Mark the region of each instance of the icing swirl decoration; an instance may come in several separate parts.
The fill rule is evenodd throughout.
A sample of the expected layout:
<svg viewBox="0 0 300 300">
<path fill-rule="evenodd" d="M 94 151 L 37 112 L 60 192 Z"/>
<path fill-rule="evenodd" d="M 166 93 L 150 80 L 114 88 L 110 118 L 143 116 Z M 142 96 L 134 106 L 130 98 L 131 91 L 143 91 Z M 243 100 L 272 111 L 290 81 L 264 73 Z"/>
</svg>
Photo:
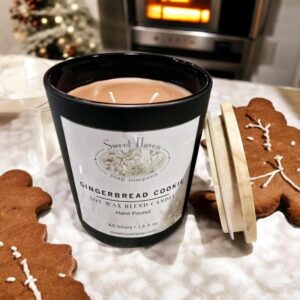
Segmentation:
<svg viewBox="0 0 300 300">
<path fill-rule="evenodd" d="M 275 155 L 274 159 L 276 162 L 277 166 L 276 170 L 274 170 L 271 172 L 258 176 L 254 177 L 250 177 L 250 180 L 253 181 L 258 179 L 265 178 L 269 177 L 267 181 L 262 185 L 262 188 L 266 188 L 275 176 L 276 175 L 280 173 L 280 174 L 285 181 L 296 190 L 299 192 L 300 192 L 300 186 L 298 185 L 289 178 L 284 171 L 284 168 L 282 164 L 283 156 L 279 155 Z"/>
<path fill-rule="evenodd" d="M 268 151 L 270 151 L 272 150 L 272 146 L 270 138 L 270 128 L 271 124 L 269 122 L 267 125 L 263 126 L 261 119 L 258 119 L 256 123 L 256 124 L 249 123 L 249 124 L 244 127 L 247 128 L 257 128 L 263 131 L 263 135 L 265 139 L 265 143 L 263 144 L 264 148 Z"/>
</svg>

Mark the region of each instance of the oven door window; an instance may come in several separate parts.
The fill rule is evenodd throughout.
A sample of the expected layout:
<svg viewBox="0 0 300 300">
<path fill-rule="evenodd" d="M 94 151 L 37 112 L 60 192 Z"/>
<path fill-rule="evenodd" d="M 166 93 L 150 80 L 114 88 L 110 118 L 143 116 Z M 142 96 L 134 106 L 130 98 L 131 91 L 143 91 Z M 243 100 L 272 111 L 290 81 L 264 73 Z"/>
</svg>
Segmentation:
<svg viewBox="0 0 300 300">
<path fill-rule="evenodd" d="M 193 28 L 197 30 L 217 31 L 219 16 L 220 0 L 143 0 L 136 0 L 136 7 L 138 24 L 142 25 L 166 27 L 178 27 Z"/>
</svg>

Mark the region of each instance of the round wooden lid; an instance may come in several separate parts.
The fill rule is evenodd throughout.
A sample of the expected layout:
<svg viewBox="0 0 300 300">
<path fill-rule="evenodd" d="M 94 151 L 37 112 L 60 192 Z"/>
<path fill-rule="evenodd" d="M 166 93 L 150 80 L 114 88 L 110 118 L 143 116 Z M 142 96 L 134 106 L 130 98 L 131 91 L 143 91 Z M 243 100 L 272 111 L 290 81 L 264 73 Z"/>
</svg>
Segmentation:
<svg viewBox="0 0 300 300">
<path fill-rule="evenodd" d="M 243 232 L 247 243 L 253 243 L 256 239 L 256 218 L 250 178 L 243 145 L 233 107 L 230 103 L 222 103 L 221 106 L 222 115 L 213 117 L 208 113 L 205 129 L 205 133 L 207 141 L 208 154 L 210 161 L 220 219 L 223 231 L 229 233 L 232 239 L 234 238 L 234 232 Z"/>
</svg>

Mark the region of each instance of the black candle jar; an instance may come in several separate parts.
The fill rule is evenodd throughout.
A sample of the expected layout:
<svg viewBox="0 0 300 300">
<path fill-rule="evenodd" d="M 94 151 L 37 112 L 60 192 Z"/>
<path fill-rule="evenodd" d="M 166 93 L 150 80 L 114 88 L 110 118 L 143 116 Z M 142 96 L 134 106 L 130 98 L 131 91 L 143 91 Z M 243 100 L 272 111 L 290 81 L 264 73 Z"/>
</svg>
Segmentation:
<svg viewBox="0 0 300 300">
<path fill-rule="evenodd" d="M 48 70 L 44 77 L 44 83 L 61 149 L 71 188 L 80 221 L 85 229 L 96 238 L 113 246 L 128 247 L 142 246 L 154 243 L 166 237 L 180 225 L 185 211 L 202 131 L 212 84 L 212 80 L 206 71 L 195 65 L 182 60 L 165 56 L 141 53 L 125 52 L 127 53 L 100 54 L 71 59 L 58 64 Z M 189 90 L 192 94 L 184 98 L 167 102 L 148 104 L 116 104 L 98 103 L 73 97 L 67 94 L 70 90 L 96 81 L 122 77 L 135 77 L 152 79 L 172 83 Z"/>
</svg>

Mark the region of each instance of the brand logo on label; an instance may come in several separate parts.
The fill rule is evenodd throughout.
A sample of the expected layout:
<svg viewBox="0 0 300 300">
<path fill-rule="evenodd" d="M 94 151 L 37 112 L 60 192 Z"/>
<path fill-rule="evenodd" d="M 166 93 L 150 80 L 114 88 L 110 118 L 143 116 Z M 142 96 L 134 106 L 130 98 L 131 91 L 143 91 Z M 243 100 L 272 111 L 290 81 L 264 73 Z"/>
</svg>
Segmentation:
<svg viewBox="0 0 300 300">
<path fill-rule="evenodd" d="M 135 141 L 129 140 L 125 143 L 115 143 L 106 138 L 103 142 L 105 147 L 96 153 L 95 160 L 98 167 L 105 173 L 117 179 L 123 178 L 142 179 L 149 179 L 155 176 L 165 168 L 169 162 L 170 156 L 167 150 L 158 145 L 146 143 L 143 137 L 138 137 Z"/>
</svg>

